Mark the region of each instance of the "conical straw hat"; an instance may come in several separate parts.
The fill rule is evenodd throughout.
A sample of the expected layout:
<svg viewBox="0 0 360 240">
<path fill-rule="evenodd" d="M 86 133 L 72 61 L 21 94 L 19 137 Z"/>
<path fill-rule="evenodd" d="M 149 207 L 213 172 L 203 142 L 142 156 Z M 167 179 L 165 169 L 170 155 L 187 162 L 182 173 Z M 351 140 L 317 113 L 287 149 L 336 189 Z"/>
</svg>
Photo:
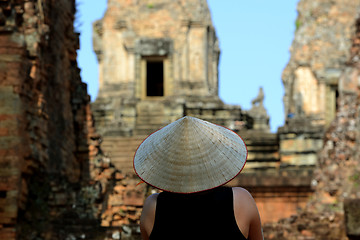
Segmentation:
<svg viewBox="0 0 360 240">
<path fill-rule="evenodd" d="M 238 175 L 245 165 L 247 154 L 246 145 L 239 135 L 232 131 L 226 128 L 197 118 L 186 116 L 174 122 L 155 132 L 146 138 L 138 148 L 134 157 L 134 168 L 137 175 L 145 182 L 159 189 L 171 192 L 184 193 L 190 193 L 202 191 L 214 188 L 223 185 Z"/>
</svg>

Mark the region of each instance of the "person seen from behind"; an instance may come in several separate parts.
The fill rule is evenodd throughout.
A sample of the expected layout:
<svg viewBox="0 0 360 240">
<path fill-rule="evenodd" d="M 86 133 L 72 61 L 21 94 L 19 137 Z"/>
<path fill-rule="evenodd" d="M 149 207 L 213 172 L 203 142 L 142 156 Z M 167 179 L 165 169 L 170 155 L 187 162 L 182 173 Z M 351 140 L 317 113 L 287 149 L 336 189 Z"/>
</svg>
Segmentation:
<svg viewBox="0 0 360 240">
<path fill-rule="evenodd" d="M 247 157 L 246 145 L 239 135 L 224 127 L 193 117 L 185 116 L 150 135 L 139 146 L 134 157 L 134 168 L 137 175 L 146 183 L 164 192 L 150 195 L 145 201 L 140 221 L 141 236 L 145 240 L 216 240 L 239 240 L 243 239 L 258 240 L 263 240 L 260 216 L 254 200 L 248 191 L 239 187 L 232 188 L 222 186 L 238 175 L 244 167 Z"/>
</svg>

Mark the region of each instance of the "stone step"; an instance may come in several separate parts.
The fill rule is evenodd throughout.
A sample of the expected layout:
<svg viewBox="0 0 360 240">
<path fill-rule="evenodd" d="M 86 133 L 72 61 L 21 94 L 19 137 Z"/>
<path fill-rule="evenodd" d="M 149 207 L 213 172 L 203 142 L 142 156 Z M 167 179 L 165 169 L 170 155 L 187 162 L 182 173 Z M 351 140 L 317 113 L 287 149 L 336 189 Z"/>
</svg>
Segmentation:
<svg viewBox="0 0 360 240">
<path fill-rule="evenodd" d="M 134 135 L 145 135 L 147 136 L 153 133 L 163 127 L 165 125 L 159 124 L 150 124 L 144 125 L 146 124 L 142 124 L 140 125 L 136 125 L 134 132 Z"/>
<path fill-rule="evenodd" d="M 143 136 L 138 135 L 138 136 L 127 137 L 117 136 L 107 136 L 103 138 L 103 144 L 106 143 L 106 144 L 110 143 L 125 142 L 136 142 L 141 141 L 147 137 L 147 135 L 141 135 Z"/>
<path fill-rule="evenodd" d="M 117 157 L 116 159 L 115 157 L 113 161 L 112 159 L 112 162 L 115 166 L 121 168 L 119 169 L 126 167 L 131 167 L 132 169 L 133 161 L 133 157 L 129 158 L 127 157 Z"/>
<path fill-rule="evenodd" d="M 120 152 L 116 153 L 112 153 L 107 156 L 110 157 L 110 158 L 112 162 L 117 161 L 119 160 L 117 159 L 128 159 L 132 160 L 136 151 L 135 149 L 135 151 L 127 153 L 122 153 Z"/>
<path fill-rule="evenodd" d="M 145 129 L 143 130 L 149 129 L 153 129 L 157 130 L 163 127 L 165 125 L 161 124 L 137 124 L 135 128 L 136 129 Z"/>
<path fill-rule="evenodd" d="M 146 134 L 144 135 L 149 135 L 151 134 L 157 130 L 159 129 L 135 129 L 134 134 L 137 135 L 142 135 Z"/>
<path fill-rule="evenodd" d="M 109 142 L 105 142 L 101 144 L 102 149 L 107 149 L 112 150 L 121 149 L 121 151 L 127 150 L 128 149 L 132 149 L 135 145 L 136 147 L 144 140 L 141 140 L 137 141 L 119 141 Z"/>
<path fill-rule="evenodd" d="M 153 109 L 145 108 L 141 110 L 139 109 L 138 113 L 137 111 L 137 116 L 154 116 L 163 115 L 163 109 Z"/>
<path fill-rule="evenodd" d="M 110 153 L 114 154 L 119 153 L 128 153 L 136 151 L 136 150 L 141 143 L 140 141 L 139 143 L 133 144 L 130 146 L 123 147 L 114 145 L 115 146 L 108 146 L 102 147 L 102 150 L 107 152 Z"/>
<path fill-rule="evenodd" d="M 102 142 L 101 147 L 105 154 L 110 158 L 112 163 L 117 169 L 121 170 L 124 174 L 129 173 L 134 173 L 133 166 L 133 158 L 137 148 L 141 143 L 147 136 L 145 135 L 130 137 L 124 137 L 114 136 L 104 137 Z"/>
<path fill-rule="evenodd" d="M 279 166 L 279 162 L 269 162 L 265 163 L 253 162 L 247 162 L 244 169 L 245 171 L 249 169 L 263 169 L 274 168 L 278 168 Z"/>
<path fill-rule="evenodd" d="M 137 111 L 137 115 L 140 116 L 154 116 L 163 115 L 164 111 L 163 107 L 158 107 L 151 105 L 153 106 L 147 105 L 149 106 L 138 106 Z"/>
<path fill-rule="evenodd" d="M 165 124 L 160 123 L 144 122 L 142 123 L 136 123 L 135 128 L 135 129 L 139 128 L 138 129 L 142 128 L 140 129 L 147 129 L 145 128 L 152 129 L 157 129 L 161 128 L 165 126 Z"/>
<path fill-rule="evenodd" d="M 257 145 L 255 146 L 251 145 L 247 145 L 247 147 L 248 151 L 252 151 L 253 152 L 257 151 L 264 152 L 264 151 L 269 152 L 275 152 L 279 150 L 279 146 L 277 145 L 273 145 L 261 146 Z"/>
<path fill-rule="evenodd" d="M 276 162 L 280 161 L 279 154 L 277 153 L 260 153 L 254 154 L 250 152 L 248 155 L 247 161 L 258 162 L 269 162 L 276 161 Z"/>
<path fill-rule="evenodd" d="M 136 124 L 158 124 L 163 125 L 164 123 L 164 119 L 163 121 L 164 117 L 162 116 L 158 116 L 154 117 L 146 116 L 147 117 L 142 116 L 140 117 L 138 116 L 136 120 Z"/>
<path fill-rule="evenodd" d="M 121 156 L 129 156 L 134 154 L 137 149 L 137 145 L 136 147 L 131 148 L 133 149 L 123 150 L 121 149 L 119 150 L 108 148 L 103 149 L 104 153 L 108 156 L 110 157 Z"/>
<path fill-rule="evenodd" d="M 137 140 L 142 139 L 146 137 L 146 135 L 142 136 L 129 136 L 131 137 L 127 136 L 128 137 L 122 136 L 107 136 L 103 138 L 103 141 L 107 141 L 107 140 L 111 141 L 116 140 L 127 140 L 125 141 L 132 140 Z"/>
<path fill-rule="evenodd" d="M 113 164 L 124 173 L 133 173 L 133 158 L 136 151 L 138 147 L 141 143 L 148 135 L 162 127 L 158 125 L 152 129 L 149 128 L 149 126 L 144 126 L 140 125 L 135 131 L 136 136 L 132 137 L 118 137 L 114 136 L 104 137 L 103 141 L 101 146 L 105 154 L 109 156 Z M 278 145 L 258 146 L 253 146 L 249 145 L 248 148 L 249 153 L 248 160 L 247 164 L 248 168 L 271 168 L 279 166 Z"/>
</svg>

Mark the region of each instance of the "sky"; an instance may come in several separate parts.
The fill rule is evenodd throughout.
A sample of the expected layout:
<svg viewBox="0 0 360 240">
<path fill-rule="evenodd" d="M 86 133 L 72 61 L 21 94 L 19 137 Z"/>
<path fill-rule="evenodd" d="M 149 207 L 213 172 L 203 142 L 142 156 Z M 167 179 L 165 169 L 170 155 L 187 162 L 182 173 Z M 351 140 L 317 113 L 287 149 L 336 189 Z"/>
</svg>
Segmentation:
<svg viewBox="0 0 360 240">
<path fill-rule="evenodd" d="M 286 66 L 290 58 L 289 49 L 294 38 L 295 22 L 297 15 L 296 7 L 299 0 L 208 0 L 208 3 L 219 42 L 221 51 L 219 67 L 219 95 L 225 104 L 240 105 L 243 110 L 249 110 L 251 106 L 251 100 L 257 96 L 260 87 L 263 87 L 265 96 L 264 105 L 270 117 L 271 132 L 276 132 L 278 127 L 284 125 L 284 107 L 283 102 L 284 90 L 281 78 L 282 71 Z M 102 18 L 106 10 L 107 0 L 76 0 L 77 10 L 75 24 L 75 31 L 80 32 L 80 48 L 78 52 L 78 63 L 81 70 L 81 78 L 88 86 L 88 91 L 93 102 L 96 98 L 98 89 L 98 63 L 92 47 L 92 22 Z"/>
</svg>

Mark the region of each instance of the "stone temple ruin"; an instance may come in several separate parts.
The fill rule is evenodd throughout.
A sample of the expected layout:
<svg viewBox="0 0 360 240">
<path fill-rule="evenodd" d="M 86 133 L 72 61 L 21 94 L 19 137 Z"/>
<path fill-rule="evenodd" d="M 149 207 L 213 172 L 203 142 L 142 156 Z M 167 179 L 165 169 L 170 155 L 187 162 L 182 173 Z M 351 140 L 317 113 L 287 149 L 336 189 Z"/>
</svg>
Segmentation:
<svg viewBox="0 0 360 240">
<path fill-rule="evenodd" d="M 291 58 L 282 75 L 285 90 L 284 102 L 286 114 L 285 124 L 275 133 L 269 132 L 269 117 L 262 103 L 264 98 L 262 88 L 252 101 L 252 108 L 248 110 L 223 103 L 218 95 L 218 63 L 220 51 L 206 0 L 151 0 L 139 1 L 109 0 L 105 17 L 94 23 L 94 49 L 99 60 L 100 86 L 98 98 L 91 104 L 85 85 L 81 80 L 76 60 L 78 37 L 73 28 L 75 5 L 73 0 L 48 1 L 38 0 L 2 0 L 0 4 L 0 239 L 139 239 L 139 218 L 145 197 L 156 190 L 139 183 L 132 169 L 132 158 L 136 148 L 149 133 L 185 115 L 195 116 L 227 127 L 242 135 L 248 147 L 249 157 L 245 170 L 228 185 L 246 187 L 253 195 L 258 205 L 264 226 L 265 239 L 358 239 L 360 235 L 358 210 L 359 206 L 360 164 L 359 98 L 360 54 L 360 2 L 352 0 L 301 0 L 298 5 L 297 28 L 291 50 Z"/>
<path fill-rule="evenodd" d="M 248 188 L 256 198 L 264 222 L 275 221 L 295 213 L 297 208 L 302 207 L 311 193 L 310 182 L 312 170 L 316 162 L 318 150 L 322 147 L 323 126 L 322 122 L 317 125 L 308 124 L 307 115 L 295 116 L 277 133 L 270 133 L 269 117 L 263 105 L 264 94 L 261 88 L 259 94 L 252 102 L 252 108 L 247 111 L 238 106 L 224 104 L 218 96 L 218 64 L 220 51 L 216 34 L 206 1 L 144 1 L 138 2 L 130 1 L 110 0 L 104 18 L 94 23 L 93 37 L 94 47 L 99 62 L 100 82 L 99 94 L 92 106 L 96 127 L 103 139 L 102 148 L 115 166 L 125 174 L 133 174 L 132 157 L 136 148 L 147 135 L 167 124 L 185 115 L 193 116 L 228 127 L 244 137 L 249 149 L 249 158 L 243 173 L 230 184 Z M 284 210 L 274 214 L 273 210 L 281 206 Z"/>
</svg>

